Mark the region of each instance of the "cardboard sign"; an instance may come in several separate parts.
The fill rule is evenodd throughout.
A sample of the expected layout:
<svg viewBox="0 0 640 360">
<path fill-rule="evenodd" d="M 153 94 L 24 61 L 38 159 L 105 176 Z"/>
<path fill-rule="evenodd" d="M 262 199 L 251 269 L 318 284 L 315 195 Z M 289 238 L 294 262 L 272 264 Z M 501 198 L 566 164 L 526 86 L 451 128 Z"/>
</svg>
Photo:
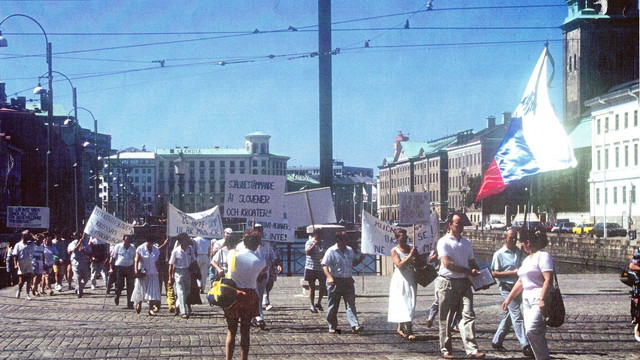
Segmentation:
<svg viewBox="0 0 640 360">
<path fill-rule="evenodd" d="M 285 204 L 288 223 L 292 228 L 305 227 L 312 224 L 323 224 L 336 223 L 335 210 L 331 191 L 330 187 L 302 191 L 292 192 L 285 194 Z"/>
<path fill-rule="evenodd" d="M 429 207 L 430 203 L 430 196 L 428 192 L 421 193 L 411 192 L 402 192 L 398 194 L 399 206 L 399 221 L 403 224 L 409 224 L 424 223 L 429 221 L 429 217 L 430 211 Z"/>
<path fill-rule="evenodd" d="M 7 228 L 41 228 L 45 229 L 49 228 L 49 219 L 50 209 L 47 207 L 34 207 L 12 206 L 7 206 Z"/>
<path fill-rule="evenodd" d="M 223 238 L 223 231 L 222 220 L 220 214 L 219 207 L 217 206 L 202 212 L 194 213 L 185 213 L 179 210 L 171 204 L 168 204 L 167 229 L 169 236 L 175 236 L 181 233 L 186 233 L 192 237 L 198 236 L 210 238 Z"/>
<path fill-rule="evenodd" d="M 88 220 L 84 230 L 85 233 L 91 236 L 110 244 L 117 244 L 121 242 L 124 235 L 128 235 L 133 234 L 133 225 L 127 223 L 121 220 L 96 206 Z"/>
</svg>

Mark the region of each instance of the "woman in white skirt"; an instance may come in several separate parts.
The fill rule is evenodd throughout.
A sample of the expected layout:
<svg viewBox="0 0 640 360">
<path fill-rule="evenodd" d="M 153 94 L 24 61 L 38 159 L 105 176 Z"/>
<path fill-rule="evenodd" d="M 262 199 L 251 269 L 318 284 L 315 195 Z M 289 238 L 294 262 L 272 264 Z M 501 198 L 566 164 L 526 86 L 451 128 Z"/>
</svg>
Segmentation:
<svg viewBox="0 0 640 360">
<path fill-rule="evenodd" d="M 152 316 L 156 315 L 160 308 L 161 296 L 158 272 L 156 266 L 156 262 L 160 254 L 160 249 L 166 245 L 166 241 L 159 247 L 154 245 L 155 236 L 149 236 L 144 244 L 140 245 L 136 250 L 136 254 L 134 262 L 135 276 L 136 277 L 134 290 L 130 301 L 135 302 L 136 313 L 140 313 L 142 305 L 142 301 L 148 301 L 149 305 L 148 314 Z"/>
<path fill-rule="evenodd" d="M 409 340 L 414 340 L 417 338 L 413 334 L 412 325 L 412 321 L 414 317 L 417 293 L 416 290 L 417 286 L 413 266 L 413 260 L 419 255 L 414 247 L 413 249 L 407 244 L 408 238 L 407 233 L 405 229 L 398 229 L 395 233 L 395 237 L 398 245 L 391 250 L 391 255 L 395 268 L 391 279 L 390 286 L 388 316 L 388 322 L 398 323 L 397 333 L 401 336 Z"/>
</svg>

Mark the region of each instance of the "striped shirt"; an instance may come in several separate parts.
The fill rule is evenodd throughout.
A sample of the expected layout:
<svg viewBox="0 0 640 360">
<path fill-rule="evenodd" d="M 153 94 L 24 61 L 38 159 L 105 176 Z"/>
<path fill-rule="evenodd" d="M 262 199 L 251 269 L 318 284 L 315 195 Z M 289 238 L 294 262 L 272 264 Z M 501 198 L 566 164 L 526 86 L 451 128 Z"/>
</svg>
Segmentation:
<svg viewBox="0 0 640 360">
<path fill-rule="evenodd" d="M 305 268 L 310 270 L 323 271 L 321 262 L 324 255 L 326 251 L 322 246 L 321 242 L 319 242 L 318 245 L 311 250 L 309 255 L 306 256 Z M 305 253 L 313 245 L 314 239 L 312 238 L 306 242 L 305 247 Z"/>
</svg>

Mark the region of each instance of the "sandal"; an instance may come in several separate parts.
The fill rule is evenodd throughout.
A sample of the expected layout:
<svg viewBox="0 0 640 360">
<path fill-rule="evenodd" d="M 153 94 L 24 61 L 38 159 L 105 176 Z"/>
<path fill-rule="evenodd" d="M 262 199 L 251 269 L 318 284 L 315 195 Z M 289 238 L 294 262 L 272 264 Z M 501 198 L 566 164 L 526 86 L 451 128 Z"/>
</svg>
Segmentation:
<svg viewBox="0 0 640 360">
<path fill-rule="evenodd" d="M 406 339 L 410 341 L 412 341 L 416 340 L 416 336 L 412 334 L 409 334 Z"/>
<path fill-rule="evenodd" d="M 183 319 L 187 319 L 190 317 L 186 314 L 184 314 L 180 317 Z"/>
<path fill-rule="evenodd" d="M 141 303 L 139 302 L 137 302 L 135 308 L 137 314 L 140 314 L 141 310 Z"/>
<path fill-rule="evenodd" d="M 401 330 L 399 330 L 401 329 L 397 330 L 397 332 L 401 337 L 406 339 L 409 335 L 405 333 Z"/>
</svg>

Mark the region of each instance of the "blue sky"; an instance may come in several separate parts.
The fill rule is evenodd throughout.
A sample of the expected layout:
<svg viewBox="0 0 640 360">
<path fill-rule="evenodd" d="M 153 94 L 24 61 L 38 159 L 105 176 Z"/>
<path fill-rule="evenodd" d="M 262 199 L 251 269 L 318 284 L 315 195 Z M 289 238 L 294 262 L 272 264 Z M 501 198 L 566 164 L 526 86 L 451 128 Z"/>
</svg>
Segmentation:
<svg viewBox="0 0 640 360">
<path fill-rule="evenodd" d="M 285 0 L 229 1 L 194 0 L 190 1 L 148 0 L 124 1 L 91 0 L 3 1 L 0 18 L 20 12 L 36 19 L 47 33 L 54 52 L 53 69 L 67 75 L 78 90 L 78 105 L 89 109 L 99 121 L 99 131 L 112 135 L 112 148 L 118 149 L 145 144 L 149 149 L 179 146 L 243 148 L 245 135 L 258 130 L 271 135 L 271 152 L 291 156 L 289 166 L 318 166 L 318 60 L 309 55 L 317 50 L 317 1 Z M 399 129 L 409 134 L 411 141 L 426 141 L 469 128 L 477 131 L 486 126 L 486 116 L 515 110 L 546 39 L 550 41 L 550 51 L 556 62 L 556 73 L 550 94 L 557 115 L 562 120 L 562 33 L 559 28 L 568 13 L 563 0 L 545 0 L 534 2 L 433 0 L 433 11 L 425 11 L 427 1 L 395 0 L 333 0 L 332 5 L 332 48 L 341 48 L 333 58 L 333 156 L 351 166 L 377 167 L 393 152 L 393 141 Z M 0 26 L 10 46 L 0 49 L 0 81 L 6 82 L 7 94 L 31 97 L 38 76 L 46 72 L 44 35 L 34 22 L 15 16 Z M 54 97 L 56 104 L 72 109 L 71 86 L 61 76 L 55 76 Z M 81 126 L 92 129 L 92 120 L 85 111 L 78 112 Z M 284 30 L 293 25 L 298 31 L 269 31 Z M 365 40 L 369 40 L 370 48 L 364 48 Z"/>
</svg>

